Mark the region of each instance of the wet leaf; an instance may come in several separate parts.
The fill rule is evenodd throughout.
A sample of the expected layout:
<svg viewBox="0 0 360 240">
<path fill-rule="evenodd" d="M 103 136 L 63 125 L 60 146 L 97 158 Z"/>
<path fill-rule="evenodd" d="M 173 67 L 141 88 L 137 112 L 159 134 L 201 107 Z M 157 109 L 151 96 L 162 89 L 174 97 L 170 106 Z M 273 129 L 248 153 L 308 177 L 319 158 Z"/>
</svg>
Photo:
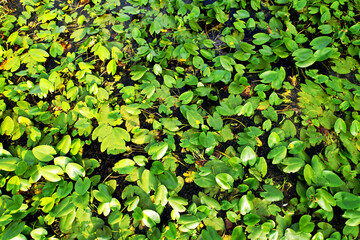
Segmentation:
<svg viewBox="0 0 360 240">
<path fill-rule="evenodd" d="M 280 190 L 273 186 L 269 185 L 263 185 L 263 187 L 266 192 L 261 192 L 260 195 L 261 196 L 266 199 L 266 200 L 271 202 L 275 201 L 279 201 L 283 199 L 284 197 L 283 193 Z"/>
<path fill-rule="evenodd" d="M 334 131 L 338 134 L 341 132 L 347 133 L 346 132 L 346 124 L 344 120 L 340 118 L 338 118 L 335 123 L 334 127 Z"/>
<path fill-rule="evenodd" d="M 167 189 L 172 190 L 173 190 L 178 187 L 179 182 L 178 181 L 178 180 L 174 174 L 167 170 L 165 170 L 163 174 L 159 176 L 159 179 L 162 184 L 165 185 Z"/>
<path fill-rule="evenodd" d="M 333 187 L 339 187 L 343 185 L 344 185 L 344 183 L 339 176 L 335 173 L 331 171 L 325 170 L 324 169 L 321 173 L 321 176 L 327 181 L 328 185 L 328 186 Z"/>
<path fill-rule="evenodd" d="M 44 177 L 47 180 L 51 182 L 57 182 L 61 180 L 61 178 L 62 177 L 58 176 L 63 174 L 63 170 L 60 167 L 52 165 L 46 165 L 48 166 L 41 167 L 39 171 L 40 175 Z"/>
<path fill-rule="evenodd" d="M 120 174 L 128 174 L 130 173 L 135 169 L 134 164 L 135 166 L 135 162 L 130 159 L 123 159 L 118 162 L 117 162 L 113 168 L 113 170 L 119 173 Z"/>
<path fill-rule="evenodd" d="M 11 135 L 14 129 L 15 125 L 12 119 L 8 116 L 6 116 L 4 120 L 2 122 L 0 126 L 0 134 L 2 135 L 6 134 L 4 135 Z"/>
<path fill-rule="evenodd" d="M 107 68 L 106 69 L 108 74 L 115 75 L 117 70 L 117 65 L 115 60 L 113 59 L 109 61 L 107 65 Z"/>
<path fill-rule="evenodd" d="M 66 172 L 71 179 L 76 181 L 77 180 L 81 177 L 85 177 L 85 169 L 80 165 L 76 163 L 68 163 L 66 167 Z"/>
<path fill-rule="evenodd" d="M 148 153 L 151 155 L 153 160 L 158 160 L 164 157 L 167 151 L 169 146 L 166 142 L 161 142 L 163 143 L 152 145 L 150 148 Z"/>
<path fill-rule="evenodd" d="M 207 123 L 217 131 L 220 131 L 223 127 L 223 121 L 219 114 L 215 112 L 213 115 L 214 116 L 209 115 L 207 121 Z"/>
<path fill-rule="evenodd" d="M 317 50 L 322 49 L 326 47 L 332 42 L 332 38 L 328 36 L 322 36 L 318 37 L 314 39 L 310 42 L 310 44 L 314 50 Z"/>
<path fill-rule="evenodd" d="M 226 173 L 220 173 L 216 175 L 215 179 L 218 184 L 222 189 L 227 190 L 232 188 L 234 180 L 232 176 Z"/>
<path fill-rule="evenodd" d="M 309 215 L 303 215 L 300 219 L 299 221 L 300 231 L 307 233 L 311 233 L 314 229 L 315 227 L 315 223 L 311 222 L 311 216 Z"/>
<path fill-rule="evenodd" d="M 268 140 L 268 144 L 270 148 L 272 148 L 280 143 L 280 139 L 279 135 L 275 132 L 272 132 L 269 136 Z"/>
<path fill-rule="evenodd" d="M 12 222 L 6 227 L 1 236 L 3 240 L 8 239 L 12 239 L 22 232 L 24 228 L 26 223 L 24 222 Z"/>
<path fill-rule="evenodd" d="M 347 192 L 339 192 L 334 195 L 334 196 L 336 203 L 340 208 L 345 209 L 355 209 L 360 207 L 360 197 L 351 193 Z"/>
<path fill-rule="evenodd" d="M 171 207 L 175 210 L 179 212 L 183 212 L 186 211 L 186 207 L 184 207 L 188 204 L 187 200 L 181 197 L 171 197 L 167 199 L 169 200 L 168 201 Z"/>
<path fill-rule="evenodd" d="M 76 182 L 75 185 L 75 189 L 76 193 L 79 193 L 77 194 L 82 195 L 86 193 L 90 187 L 91 183 L 90 179 L 87 177 L 86 177 L 83 179 L 79 178 Z"/>
<path fill-rule="evenodd" d="M 192 91 L 187 91 L 183 93 L 182 93 L 179 98 L 179 101 L 182 101 L 182 104 L 189 104 L 193 98 L 194 94 Z"/>
<path fill-rule="evenodd" d="M 245 215 L 243 219 L 245 224 L 250 226 L 254 225 L 260 221 L 260 217 L 258 215 L 254 214 L 249 214 Z"/>
<path fill-rule="evenodd" d="M 77 30 L 76 30 L 71 34 L 70 38 L 73 38 L 75 43 L 76 42 L 77 42 L 84 38 L 86 34 L 87 30 L 86 28 L 81 28 Z"/>
<path fill-rule="evenodd" d="M 198 52 L 199 48 L 196 44 L 192 43 L 185 43 L 184 46 L 187 52 L 188 52 L 193 55 L 197 55 L 199 54 Z"/>
<path fill-rule="evenodd" d="M 156 212 L 152 210 L 148 209 L 144 210 L 143 211 L 143 216 L 144 216 L 142 220 L 145 225 L 150 228 L 154 227 L 157 223 L 160 223 L 160 215 Z"/>
<path fill-rule="evenodd" d="M 190 125 L 195 128 L 199 128 L 200 126 L 200 124 L 204 124 L 204 121 L 202 117 L 198 112 L 193 110 L 190 110 L 186 112 L 186 117 Z"/>
<path fill-rule="evenodd" d="M 257 33 L 253 35 L 254 40 L 253 41 L 254 44 L 258 45 L 262 45 L 268 42 L 271 38 L 268 34 L 264 33 Z"/>
<path fill-rule="evenodd" d="M 252 148 L 248 146 L 247 146 L 242 150 L 241 154 L 241 158 L 240 156 L 242 162 L 245 166 L 249 164 L 251 166 L 253 166 L 255 164 L 256 160 L 256 154 Z"/>
<path fill-rule="evenodd" d="M 354 120 L 351 125 L 350 128 L 350 132 L 353 136 L 357 136 L 360 132 L 360 122 L 356 120 Z"/>
<path fill-rule="evenodd" d="M 288 157 L 283 160 L 282 164 L 286 165 L 286 167 L 282 170 L 286 173 L 291 173 L 298 172 L 305 164 L 304 160 L 300 158 L 292 157 Z"/>
<path fill-rule="evenodd" d="M 167 195 L 168 195 L 168 191 L 166 187 L 164 185 L 160 185 L 157 189 L 155 193 L 155 201 L 154 203 L 159 205 L 160 203 L 163 207 L 164 206 L 167 204 L 168 200 Z"/>
<path fill-rule="evenodd" d="M 52 160 L 53 160 L 54 157 L 52 156 L 56 154 L 56 150 L 52 146 L 48 145 L 41 145 L 36 147 L 32 149 L 32 151 L 34 155 L 39 161 L 44 162 L 48 162 Z"/>
<path fill-rule="evenodd" d="M 30 48 L 29 53 L 32 59 L 38 62 L 45 62 L 47 57 L 49 57 L 49 55 L 45 50 L 39 49 L 31 49 Z"/>
<path fill-rule="evenodd" d="M 70 135 L 65 135 L 56 146 L 56 148 L 59 152 L 60 155 L 64 155 L 68 153 L 70 151 L 71 143 L 71 139 Z"/>
</svg>

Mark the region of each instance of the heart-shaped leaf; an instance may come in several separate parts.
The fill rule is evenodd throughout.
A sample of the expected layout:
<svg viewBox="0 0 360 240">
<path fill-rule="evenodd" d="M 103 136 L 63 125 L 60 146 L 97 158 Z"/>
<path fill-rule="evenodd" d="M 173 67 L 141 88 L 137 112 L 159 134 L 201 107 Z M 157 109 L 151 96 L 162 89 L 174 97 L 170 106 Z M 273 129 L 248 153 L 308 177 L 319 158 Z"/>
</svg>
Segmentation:
<svg viewBox="0 0 360 240">
<path fill-rule="evenodd" d="M 336 203 L 340 208 L 345 209 L 355 209 L 360 207 L 360 197 L 351 193 L 347 192 L 339 192 L 334 195 L 334 196 Z"/>
<path fill-rule="evenodd" d="M 186 211 L 186 207 L 184 207 L 188 204 L 187 200 L 181 197 L 170 197 L 168 200 L 168 201 L 170 205 L 175 211 L 182 212 Z"/>
<path fill-rule="evenodd" d="M 76 163 L 68 163 L 66 167 L 66 172 L 71 179 L 76 181 L 77 179 L 78 181 L 79 177 L 85 177 L 85 169 L 80 165 Z"/>
<path fill-rule="evenodd" d="M 91 180 L 87 177 L 86 177 L 83 179 L 79 178 L 76 182 L 75 185 L 75 189 L 76 193 L 79 193 L 77 194 L 82 195 L 86 193 L 90 187 L 91 185 Z"/>
<path fill-rule="evenodd" d="M 232 176 L 226 173 L 220 173 L 216 175 L 215 179 L 217 183 L 222 189 L 227 190 L 232 188 L 234 180 Z"/>
<path fill-rule="evenodd" d="M 152 210 L 148 209 L 144 210 L 143 211 L 143 218 L 142 220 L 145 225 L 150 228 L 154 227 L 157 223 L 160 223 L 160 215 L 156 212 Z"/>
<path fill-rule="evenodd" d="M 275 132 L 272 132 L 269 136 L 268 140 L 268 144 L 270 148 L 272 148 L 280 143 L 280 139 L 279 135 Z"/>
<path fill-rule="evenodd" d="M 118 162 L 117 162 L 113 168 L 113 170 L 119 173 L 120 174 L 128 174 L 132 172 L 135 168 L 135 162 L 133 160 L 129 159 L 123 159 Z"/>
<path fill-rule="evenodd" d="M 48 166 L 41 167 L 39 171 L 40 174 L 47 180 L 51 182 L 57 182 L 61 180 L 61 177 L 58 176 L 63 174 L 63 170 L 58 166 L 50 165 L 46 165 Z"/>
<path fill-rule="evenodd" d="M 266 192 L 261 192 L 260 195 L 261 196 L 266 199 L 266 200 L 271 202 L 275 201 L 279 201 L 283 199 L 284 197 L 283 193 L 278 189 L 275 187 L 271 185 L 263 185 L 263 187 Z"/>
<path fill-rule="evenodd" d="M 202 117 L 198 112 L 193 110 L 190 110 L 186 112 L 186 117 L 190 125 L 195 128 L 199 128 L 200 124 L 204 124 L 204 121 Z"/>
<path fill-rule="evenodd" d="M 240 156 L 242 162 L 245 166 L 248 165 L 253 166 L 255 164 L 256 160 L 256 154 L 253 149 L 249 146 L 247 146 L 242 150 L 241 154 L 241 158 Z"/>
<path fill-rule="evenodd" d="M 49 145 L 41 145 L 36 147 L 32 149 L 32 151 L 34 155 L 39 161 L 43 162 L 47 162 L 51 161 L 54 157 L 52 156 L 56 154 L 56 152 L 55 148 Z"/>
<path fill-rule="evenodd" d="M 300 230 L 301 232 L 310 233 L 313 231 L 315 227 L 315 223 L 311 222 L 311 216 L 309 215 L 304 215 L 300 218 L 299 222 Z"/>
</svg>

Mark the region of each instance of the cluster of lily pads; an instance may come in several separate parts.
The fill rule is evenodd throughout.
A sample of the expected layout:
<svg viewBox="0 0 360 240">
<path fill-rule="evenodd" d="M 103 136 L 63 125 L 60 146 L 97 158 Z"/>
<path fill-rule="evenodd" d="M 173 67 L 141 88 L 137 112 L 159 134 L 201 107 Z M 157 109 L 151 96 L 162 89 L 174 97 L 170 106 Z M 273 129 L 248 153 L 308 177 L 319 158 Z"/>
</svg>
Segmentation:
<svg viewBox="0 0 360 240">
<path fill-rule="evenodd" d="M 359 238 L 360 210 L 360 73 L 360 0 L 276 0 L 272 1 L 250 0 L 74 0 L 63 1 L 47 0 L 8 0 L 0 6 L 0 239 L 7 240 L 77 239 L 81 240 L 140 239 L 234 239 L 256 239 L 347 240 Z"/>
</svg>

